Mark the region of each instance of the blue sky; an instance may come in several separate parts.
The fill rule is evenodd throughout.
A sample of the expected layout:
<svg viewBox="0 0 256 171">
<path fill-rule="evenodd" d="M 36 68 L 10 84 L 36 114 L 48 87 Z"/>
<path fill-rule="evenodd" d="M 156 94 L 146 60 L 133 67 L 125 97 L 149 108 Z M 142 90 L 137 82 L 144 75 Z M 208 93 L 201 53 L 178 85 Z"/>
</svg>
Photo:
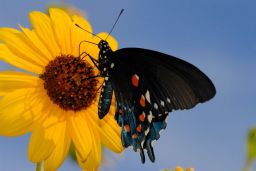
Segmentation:
<svg viewBox="0 0 256 171">
<path fill-rule="evenodd" d="M 114 0 L 103 1 L 97 0 L 67 0 L 61 2 L 66 2 L 85 10 L 95 32 L 109 31 L 120 10 L 124 7 L 125 11 L 112 35 L 119 41 L 119 48 L 128 47 L 141 47 L 159 51 L 179 57 L 197 66 L 211 78 L 217 88 L 217 94 L 214 99 L 204 104 L 200 104 L 191 110 L 173 112 L 168 119 L 168 126 L 155 145 L 156 162 L 152 165 L 147 158 L 146 164 L 142 165 L 138 154 L 127 148 L 121 156 L 109 152 L 105 153 L 106 158 L 102 166 L 102 171 L 121 171 L 137 170 L 158 171 L 164 168 L 172 168 L 178 165 L 195 167 L 197 171 L 239 171 L 243 167 L 246 156 L 246 137 L 248 129 L 256 125 L 255 105 L 256 90 L 256 79 L 255 75 L 256 67 L 256 9 L 256 1 L 250 0 L 171 0 L 167 1 L 139 0 L 120 1 Z M 32 171 L 36 168 L 27 159 L 27 148 L 29 140 L 29 135 L 12 138 L 0 137 L 0 170 L 11 171 Z M 27 15 L 30 10 L 44 10 L 49 3 L 58 1 L 39 0 L 35 1 L 31 0 L 0 0 L 0 27 L 15 27 L 19 24 L 30 26 Z M 68 158 L 59 171 L 80 170 Z M 7 65 L 0 63 L 0 70 L 8 69 Z"/>
</svg>

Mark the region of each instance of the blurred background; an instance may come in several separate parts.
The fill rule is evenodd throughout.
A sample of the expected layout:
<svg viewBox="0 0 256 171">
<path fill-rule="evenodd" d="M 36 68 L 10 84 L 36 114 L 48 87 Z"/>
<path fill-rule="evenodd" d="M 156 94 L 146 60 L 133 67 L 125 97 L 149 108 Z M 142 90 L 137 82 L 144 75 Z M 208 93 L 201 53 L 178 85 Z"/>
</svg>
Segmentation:
<svg viewBox="0 0 256 171">
<path fill-rule="evenodd" d="M 154 145 L 156 160 L 153 164 L 147 159 L 146 164 L 141 164 L 139 154 L 127 149 L 120 155 L 106 151 L 101 169 L 103 171 L 123 171 L 138 170 L 157 171 L 167 168 L 173 168 L 178 165 L 185 167 L 193 167 L 198 171 L 239 171 L 244 167 L 247 157 L 247 135 L 250 128 L 256 126 L 256 105 L 255 101 L 256 93 L 256 56 L 256 0 L 173 0 L 165 1 L 143 0 L 131 0 L 127 1 L 115 0 L 65 0 L 61 1 L 39 0 L 0 0 L 0 27 L 13 27 L 18 28 L 18 23 L 30 28 L 27 15 L 30 11 L 35 10 L 45 11 L 49 5 L 63 3 L 70 4 L 83 10 L 93 27 L 95 33 L 104 31 L 108 32 L 121 9 L 126 9 L 112 35 L 119 41 L 119 48 L 130 47 L 140 47 L 159 51 L 179 57 L 197 66 L 211 78 L 217 89 L 217 94 L 214 99 L 204 104 L 200 104 L 191 110 L 185 111 L 177 111 L 170 114 L 167 129 L 161 133 L 161 138 Z M 0 137 L 0 171 L 35 171 L 35 166 L 27 160 L 27 148 L 30 134 L 20 137 Z M 75 171 L 81 169 L 68 157 L 59 171 Z M 11 67 L 1 62 L 0 71 Z"/>
</svg>

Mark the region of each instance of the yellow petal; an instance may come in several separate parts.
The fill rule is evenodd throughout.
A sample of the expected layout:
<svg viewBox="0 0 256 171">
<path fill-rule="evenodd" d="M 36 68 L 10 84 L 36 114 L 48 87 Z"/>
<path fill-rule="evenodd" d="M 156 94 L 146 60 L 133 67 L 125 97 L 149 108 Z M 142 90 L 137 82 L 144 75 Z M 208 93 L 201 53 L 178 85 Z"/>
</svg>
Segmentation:
<svg viewBox="0 0 256 171">
<path fill-rule="evenodd" d="M 82 168 L 85 168 L 89 170 L 97 169 L 101 162 L 101 156 L 102 158 L 101 151 L 101 143 L 99 134 L 97 130 L 93 129 L 94 127 L 95 126 L 91 123 L 94 122 L 88 116 L 88 126 L 92 134 L 92 148 L 91 152 L 86 160 L 84 162 L 78 155 L 78 159 L 79 163 Z"/>
<path fill-rule="evenodd" d="M 52 27 L 52 23 L 49 17 L 45 14 L 41 12 L 36 11 L 29 13 L 29 17 L 32 24 L 32 26 L 35 31 L 37 35 L 45 45 L 51 53 L 53 57 L 54 55 L 55 57 L 61 54 L 60 48 L 58 44 L 56 39 L 55 34 Z"/>
<path fill-rule="evenodd" d="M 178 166 L 175 168 L 175 171 L 184 171 L 184 169 L 182 167 Z"/>
<path fill-rule="evenodd" d="M 30 40 L 26 37 L 25 37 L 23 33 L 12 33 L 8 31 L 1 29 L 0 30 L 0 40 L 3 41 L 10 51 L 14 54 L 25 60 L 29 61 L 29 62 L 42 68 L 49 63 L 48 62 L 48 61 L 37 52 L 31 45 L 31 44 Z"/>
<path fill-rule="evenodd" d="M 29 160 L 36 163 L 46 159 L 50 157 L 58 157 L 59 160 L 62 160 L 59 158 L 63 157 L 63 153 L 67 153 L 63 151 L 63 152 L 59 154 L 60 156 L 53 155 L 55 149 L 56 150 L 60 150 L 55 148 L 57 148 L 57 146 L 62 146 L 63 144 L 63 147 L 67 148 L 65 143 L 69 143 L 64 141 L 60 142 L 60 141 L 65 139 L 67 133 L 66 132 L 66 122 L 60 122 L 47 127 L 45 127 L 39 126 L 33 130 L 29 145 L 28 154 Z"/>
<path fill-rule="evenodd" d="M 0 96 L 2 96 L 8 93 L 17 89 L 26 88 L 34 88 L 37 86 L 39 78 L 25 73 L 14 71 L 2 71 L 4 72 L 0 72 Z"/>
<path fill-rule="evenodd" d="M 69 150 L 70 145 L 71 141 L 70 137 L 67 131 L 67 126 L 66 122 L 62 122 L 58 124 L 57 124 L 55 129 L 57 130 L 58 128 L 58 134 L 57 132 L 56 136 L 52 137 L 53 140 L 55 145 L 56 145 L 55 149 L 53 150 L 51 154 L 44 162 L 44 170 L 49 171 L 55 171 L 62 164 L 66 157 Z"/>
<path fill-rule="evenodd" d="M 71 26 L 72 24 L 71 19 L 67 13 L 60 9 L 56 8 L 50 8 L 49 11 L 51 20 L 55 35 L 57 39 L 57 43 L 60 45 L 61 53 L 64 54 L 71 54 Z"/>
<path fill-rule="evenodd" d="M 78 56 L 81 55 L 81 53 L 85 52 L 90 54 L 91 51 L 96 51 L 98 50 L 98 46 L 87 42 L 82 42 L 85 41 L 93 42 L 92 37 L 94 36 L 91 34 L 92 32 L 92 28 L 88 21 L 85 19 L 81 17 L 77 16 L 73 16 L 72 18 L 73 22 L 72 29 L 72 53 L 74 56 Z M 92 61 L 90 60 L 88 56 L 84 59 L 88 62 L 92 65 L 93 65 Z M 76 26 L 75 24 L 77 24 L 84 29 L 88 31 L 89 32 L 87 32 Z M 97 56 L 93 56 L 96 60 Z M 80 54 L 79 53 L 80 50 Z"/>
<path fill-rule="evenodd" d="M 31 136 L 28 148 L 28 159 L 33 162 L 35 163 L 40 162 L 50 156 L 50 155 L 55 148 L 55 146 L 54 141 L 50 138 L 54 135 L 48 135 L 51 133 L 56 135 L 56 132 L 53 130 L 49 131 L 45 130 L 42 128 L 36 128 L 38 129 L 34 129 Z M 47 138 L 46 136 L 47 134 Z"/>
<path fill-rule="evenodd" d="M 73 114 L 71 113 L 68 115 L 71 116 L 70 119 L 69 126 L 70 134 L 76 150 L 77 156 L 79 156 L 81 162 L 85 162 L 87 159 L 92 149 L 92 134 L 88 126 L 89 126 L 88 121 L 84 118 L 82 117 L 80 113 Z"/>
<path fill-rule="evenodd" d="M 44 107 L 49 109 L 46 111 L 45 112 L 47 112 L 47 114 L 45 117 L 46 118 L 41 119 L 40 121 L 43 127 L 45 127 L 45 128 L 58 123 L 60 122 L 64 122 L 66 120 L 66 116 L 68 115 L 67 111 L 65 111 L 51 101 L 49 101 L 48 106 L 48 107 L 46 106 Z M 47 111 L 49 111 L 48 113 Z"/>
<path fill-rule="evenodd" d="M 49 60 L 51 60 L 55 58 L 55 55 L 54 57 L 52 53 L 51 55 L 51 53 L 47 48 L 43 42 L 41 41 L 37 35 L 34 30 L 31 30 L 27 28 L 25 28 L 21 26 L 20 27 L 24 34 L 31 42 L 31 46 L 33 46 L 34 50 L 35 48 L 37 52 L 41 54 L 40 55 L 44 57 Z"/>
<path fill-rule="evenodd" d="M 12 92 L 3 97 L 0 101 L 0 116 L 1 120 L 0 125 L 0 135 L 11 136 L 15 136 L 24 134 L 30 131 L 33 127 L 34 122 L 39 119 L 41 113 L 38 112 L 38 108 L 36 105 L 37 100 L 34 100 L 35 95 L 34 94 L 35 89 L 31 88 L 26 88 L 28 89 L 20 89 Z M 36 111 L 37 113 L 32 112 L 32 111 Z"/>
<path fill-rule="evenodd" d="M 15 33 L 20 33 L 20 31 L 16 29 L 13 28 L 3 27 L 2 26 L 1 30 L 10 31 L 8 32 Z"/>
<path fill-rule="evenodd" d="M 104 126 L 103 124 L 99 130 L 102 143 L 113 151 L 117 153 L 119 153 L 123 151 L 123 147 L 121 141 L 121 133 L 117 133 L 109 124 L 104 124 Z"/>
<path fill-rule="evenodd" d="M 3 60 L 8 63 L 14 66 L 25 70 L 31 72 L 39 74 L 42 72 L 42 67 L 29 61 L 28 60 L 14 54 L 10 51 L 6 45 L 2 44 L 0 44 L 0 59 Z"/>
<path fill-rule="evenodd" d="M 111 103 L 110 109 L 108 113 L 103 119 L 104 122 L 105 120 L 105 124 L 106 124 L 110 125 L 113 130 L 119 135 L 121 135 L 121 128 L 117 123 L 117 122 L 114 117 L 116 109 L 115 100 L 112 100 L 112 105 Z"/>
<path fill-rule="evenodd" d="M 118 153 L 122 152 L 123 148 L 121 141 L 121 130 L 119 126 L 117 124 L 115 120 L 113 114 L 112 116 L 108 114 L 103 119 L 99 121 L 100 124 L 97 123 L 97 119 L 98 121 L 99 119 L 92 118 L 92 120 L 91 122 L 98 131 L 100 135 L 101 142 L 106 146 L 113 151 Z M 96 105 L 91 105 L 89 110 L 88 108 L 89 113 L 90 111 L 90 116 L 86 116 L 88 117 L 95 116 L 91 113 L 97 113 Z"/>
</svg>

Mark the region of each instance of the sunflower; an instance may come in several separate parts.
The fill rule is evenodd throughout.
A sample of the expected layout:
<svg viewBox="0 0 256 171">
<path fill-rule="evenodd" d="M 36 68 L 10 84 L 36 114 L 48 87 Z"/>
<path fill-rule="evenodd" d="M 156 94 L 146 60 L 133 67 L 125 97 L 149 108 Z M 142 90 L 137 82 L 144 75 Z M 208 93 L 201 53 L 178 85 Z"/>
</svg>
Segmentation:
<svg viewBox="0 0 256 171">
<path fill-rule="evenodd" d="M 120 129 L 113 117 L 115 109 L 113 101 L 108 115 L 104 119 L 99 120 L 97 114 L 97 103 L 99 96 L 99 90 L 103 81 L 100 78 L 96 77 L 99 72 L 85 54 L 81 56 L 81 52 L 85 52 L 94 57 L 98 56 L 98 47 L 93 44 L 87 43 L 80 43 L 84 40 L 92 42 L 97 44 L 101 40 L 97 37 L 105 38 L 108 33 L 100 33 L 96 36 L 91 35 L 92 29 L 88 21 L 80 16 L 75 15 L 71 16 L 61 9 L 55 8 L 49 8 L 49 15 L 35 10 L 28 15 L 32 24 L 32 29 L 27 28 L 20 26 L 20 30 L 9 28 L 0 28 L 0 59 L 18 68 L 20 71 L 1 71 L 0 74 L 0 135 L 7 136 L 17 136 L 31 132 L 31 136 L 28 148 L 28 156 L 29 160 L 35 163 L 44 161 L 44 171 L 54 171 L 62 164 L 68 153 L 71 143 L 74 145 L 79 165 L 84 169 L 93 170 L 97 169 L 101 161 L 102 145 L 103 145 L 115 152 L 121 152 L 123 149 L 120 138 Z M 108 41 L 113 50 L 117 50 L 117 41 L 113 38 L 109 36 Z M 76 23 L 88 31 L 86 32 L 77 27 Z"/>
</svg>

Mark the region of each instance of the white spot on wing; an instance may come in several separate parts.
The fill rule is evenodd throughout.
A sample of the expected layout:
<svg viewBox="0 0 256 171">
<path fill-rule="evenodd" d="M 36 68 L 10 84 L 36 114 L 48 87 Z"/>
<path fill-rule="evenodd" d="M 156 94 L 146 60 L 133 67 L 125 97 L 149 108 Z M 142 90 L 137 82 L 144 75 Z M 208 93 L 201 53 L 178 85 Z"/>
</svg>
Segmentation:
<svg viewBox="0 0 256 171">
<path fill-rule="evenodd" d="M 157 140 L 153 140 L 151 143 L 151 146 L 155 146 L 154 145 L 156 141 Z"/>
<path fill-rule="evenodd" d="M 165 106 L 165 105 L 164 101 L 160 100 L 162 101 L 160 102 L 163 107 Z"/>
<path fill-rule="evenodd" d="M 139 80 L 139 76 L 137 74 L 133 75 L 135 76 L 137 80 Z"/>
<path fill-rule="evenodd" d="M 150 94 L 148 90 L 147 90 L 145 94 L 146 99 L 150 104 Z"/>
<path fill-rule="evenodd" d="M 148 134 L 150 130 L 149 131 L 149 126 L 145 131 L 145 136 Z"/>
<path fill-rule="evenodd" d="M 167 102 L 170 103 L 171 102 L 170 98 L 167 97 Z"/>
<path fill-rule="evenodd" d="M 153 116 L 151 110 L 150 113 L 147 117 L 147 118 L 150 124 L 152 122 Z"/>
<path fill-rule="evenodd" d="M 109 78 L 110 77 L 105 77 L 105 80 L 108 80 Z"/>
<path fill-rule="evenodd" d="M 143 147 L 145 141 L 145 137 L 141 142 L 141 147 Z"/>
<path fill-rule="evenodd" d="M 114 63 L 111 63 L 111 66 L 109 67 L 113 68 L 115 66 Z"/>
<path fill-rule="evenodd" d="M 158 106 L 155 102 L 154 104 L 154 107 L 157 111 L 158 107 Z"/>
<path fill-rule="evenodd" d="M 161 129 L 159 132 L 160 135 L 164 130 L 165 129 Z"/>
</svg>

